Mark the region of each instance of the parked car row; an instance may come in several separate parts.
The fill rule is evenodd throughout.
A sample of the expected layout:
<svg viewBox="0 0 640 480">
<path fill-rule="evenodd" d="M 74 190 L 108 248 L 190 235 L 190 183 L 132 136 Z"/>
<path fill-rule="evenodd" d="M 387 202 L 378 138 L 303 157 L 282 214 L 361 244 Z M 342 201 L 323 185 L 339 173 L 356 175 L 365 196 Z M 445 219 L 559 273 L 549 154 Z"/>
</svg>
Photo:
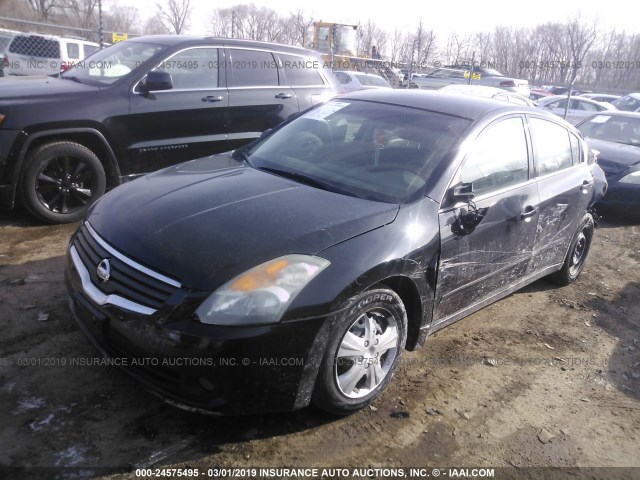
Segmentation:
<svg viewBox="0 0 640 480">
<path fill-rule="evenodd" d="M 424 76 L 416 77 L 411 80 L 419 89 L 438 89 L 448 85 L 458 84 L 481 85 L 495 87 L 514 92 L 524 96 L 528 98 L 530 91 L 528 81 L 523 79 L 512 78 L 506 77 L 499 72 L 493 69 L 476 66 L 472 68 L 466 68 L 458 66 L 448 66 L 450 67 L 439 68 L 432 72 Z"/>
</svg>

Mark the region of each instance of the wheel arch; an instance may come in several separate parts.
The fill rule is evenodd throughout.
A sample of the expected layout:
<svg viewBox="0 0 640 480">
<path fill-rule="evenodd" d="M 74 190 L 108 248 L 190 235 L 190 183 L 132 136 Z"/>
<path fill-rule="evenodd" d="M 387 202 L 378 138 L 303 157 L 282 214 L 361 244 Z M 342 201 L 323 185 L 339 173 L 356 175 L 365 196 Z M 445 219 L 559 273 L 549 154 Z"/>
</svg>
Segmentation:
<svg viewBox="0 0 640 480">
<path fill-rule="evenodd" d="M 107 188 L 113 188 L 121 183 L 120 178 L 120 171 L 115 154 L 104 136 L 101 132 L 93 128 L 74 128 L 72 129 L 64 129 L 40 131 L 29 135 L 21 149 L 17 162 L 16 167 L 13 172 L 12 184 L 16 187 L 14 190 L 14 199 L 23 171 L 24 164 L 29 155 L 47 143 L 67 142 L 77 143 L 84 146 L 93 152 L 97 156 L 104 168 L 107 179 Z"/>
<path fill-rule="evenodd" d="M 387 278 L 368 288 L 373 289 L 379 287 L 385 287 L 395 292 L 400 298 L 407 314 L 407 338 L 405 350 L 412 351 L 420 347 L 420 330 L 423 324 L 424 314 L 424 308 L 418 288 L 415 283 L 410 277 L 402 276 L 395 276 Z"/>
</svg>

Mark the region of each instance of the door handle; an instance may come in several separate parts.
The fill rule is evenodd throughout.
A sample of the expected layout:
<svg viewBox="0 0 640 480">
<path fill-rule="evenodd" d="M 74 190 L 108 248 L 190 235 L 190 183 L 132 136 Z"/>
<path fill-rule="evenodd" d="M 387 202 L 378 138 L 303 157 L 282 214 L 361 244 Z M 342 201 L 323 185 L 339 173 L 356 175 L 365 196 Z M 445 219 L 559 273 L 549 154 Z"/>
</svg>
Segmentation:
<svg viewBox="0 0 640 480">
<path fill-rule="evenodd" d="M 287 93 L 280 93 L 275 95 L 275 98 L 282 99 L 287 99 L 292 97 L 292 95 Z"/>
<path fill-rule="evenodd" d="M 201 99 L 204 102 L 218 102 L 223 100 L 223 97 L 221 96 L 207 96 Z"/>
<path fill-rule="evenodd" d="M 587 194 L 589 189 L 587 188 L 592 185 L 593 185 L 593 182 L 586 180 L 584 180 L 581 185 L 580 187 L 583 194 Z"/>
<path fill-rule="evenodd" d="M 527 221 L 538 212 L 538 208 L 533 208 L 535 207 L 528 206 L 521 214 L 521 218 L 526 220 Z"/>
</svg>

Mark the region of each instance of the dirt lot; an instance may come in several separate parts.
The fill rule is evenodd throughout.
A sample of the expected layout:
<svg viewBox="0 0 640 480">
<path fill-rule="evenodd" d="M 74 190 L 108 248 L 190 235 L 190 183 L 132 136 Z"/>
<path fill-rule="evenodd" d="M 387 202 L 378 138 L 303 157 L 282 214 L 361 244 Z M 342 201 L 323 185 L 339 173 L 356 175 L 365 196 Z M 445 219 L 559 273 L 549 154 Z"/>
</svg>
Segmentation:
<svg viewBox="0 0 640 480">
<path fill-rule="evenodd" d="M 311 408 L 290 414 L 233 418 L 206 417 L 177 410 L 152 397 L 115 367 L 57 365 L 62 359 L 98 356 L 69 316 L 62 272 L 67 240 L 76 226 L 43 226 L 19 214 L 0 214 L 0 467 L 87 467 L 70 471 L 66 478 L 90 478 L 114 474 L 114 478 L 135 478 L 134 469 L 142 467 L 331 466 L 351 467 L 384 466 L 498 467 L 531 466 L 640 466 L 640 227 L 637 223 L 604 223 L 597 231 L 588 266 L 576 284 L 560 289 L 543 280 L 432 336 L 422 350 L 407 354 L 391 386 L 372 408 L 338 420 Z M 5 478 L 28 478 L 24 472 L 5 468 Z M 624 470 L 619 478 L 635 478 L 639 471 Z M 61 471 L 31 470 L 48 474 Z M 41 365 L 21 365 L 27 360 Z"/>
</svg>

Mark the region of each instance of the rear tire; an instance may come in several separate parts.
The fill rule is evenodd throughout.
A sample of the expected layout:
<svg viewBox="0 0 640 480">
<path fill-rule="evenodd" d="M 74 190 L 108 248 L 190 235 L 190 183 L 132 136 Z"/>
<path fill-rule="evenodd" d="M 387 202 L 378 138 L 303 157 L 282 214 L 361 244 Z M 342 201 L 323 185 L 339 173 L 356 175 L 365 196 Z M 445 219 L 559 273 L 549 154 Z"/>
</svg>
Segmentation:
<svg viewBox="0 0 640 480">
<path fill-rule="evenodd" d="M 104 169 L 99 159 L 92 151 L 80 144 L 69 142 L 57 142 L 43 145 L 30 155 L 26 161 L 20 187 L 22 202 L 29 212 L 38 218 L 49 223 L 69 223 L 77 221 L 84 217 L 89 207 L 104 193 L 106 186 L 106 177 Z"/>
<path fill-rule="evenodd" d="M 356 297 L 338 317 L 333 336 L 329 342 L 320 369 L 312 398 L 314 405 L 332 414 L 341 415 L 350 414 L 370 404 L 388 385 L 398 364 L 406 344 L 407 316 L 403 303 L 397 294 L 391 290 L 381 288 L 364 292 Z"/>
<path fill-rule="evenodd" d="M 562 267 L 561 269 L 550 276 L 551 280 L 560 285 L 565 286 L 572 283 L 577 279 L 584 268 L 593 238 L 594 228 L 594 221 L 591 214 L 587 213 L 581 221 L 573 239 Z"/>
</svg>

